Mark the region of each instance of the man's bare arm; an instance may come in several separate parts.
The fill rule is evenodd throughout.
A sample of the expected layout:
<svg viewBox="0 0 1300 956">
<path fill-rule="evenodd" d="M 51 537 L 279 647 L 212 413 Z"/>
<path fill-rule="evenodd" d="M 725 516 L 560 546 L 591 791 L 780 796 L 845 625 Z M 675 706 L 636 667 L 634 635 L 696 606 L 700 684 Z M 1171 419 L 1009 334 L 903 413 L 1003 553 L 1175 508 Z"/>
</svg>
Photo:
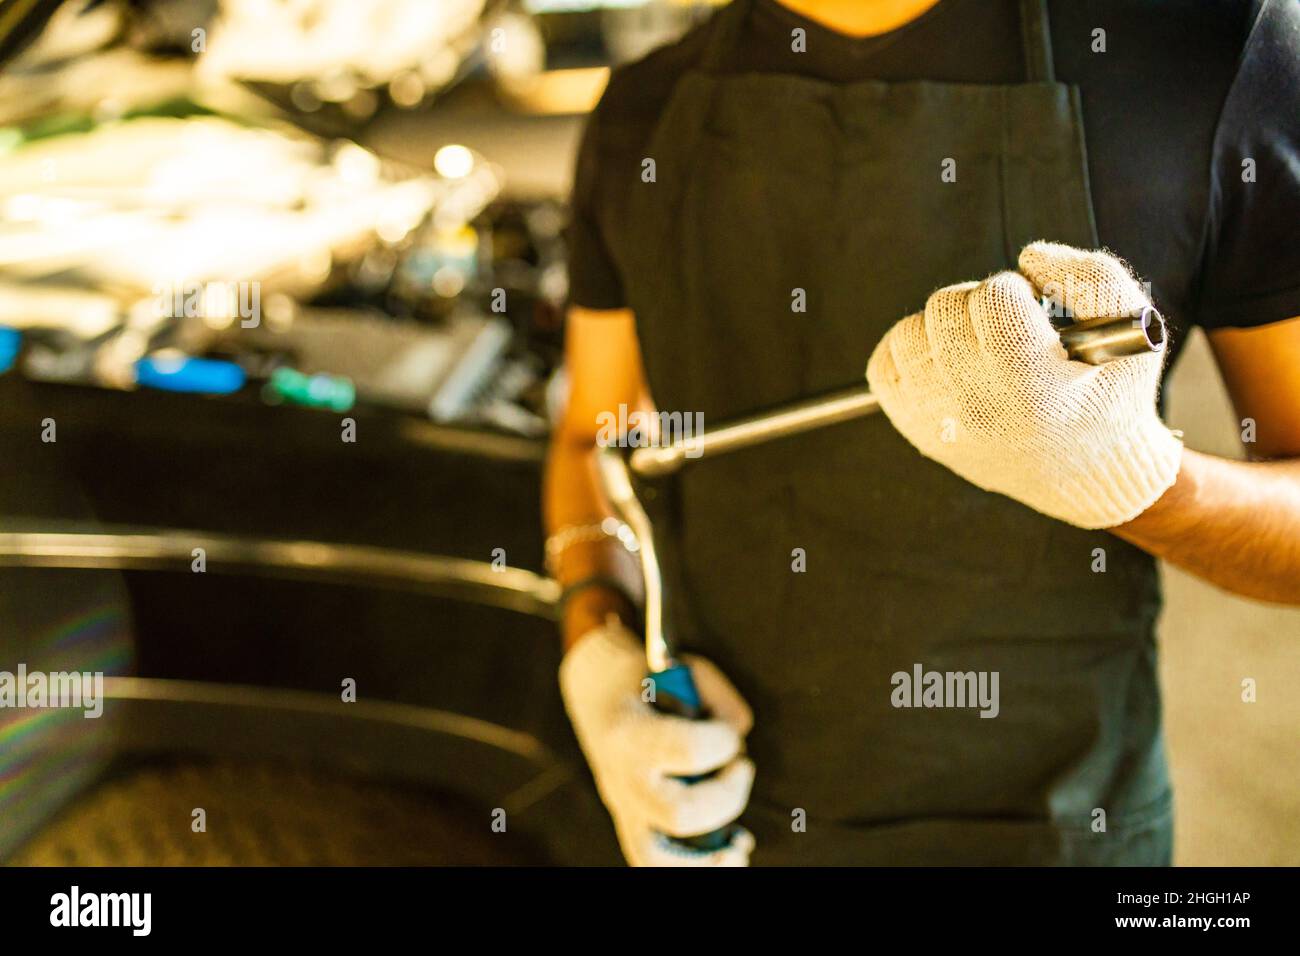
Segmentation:
<svg viewBox="0 0 1300 956">
<path fill-rule="evenodd" d="M 569 382 L 569 396 L 562 418 L 551 437 L 544 477 L 544 516 L 548 536 L 561 529 L 594 525 L 611 513 L 596 484 L 591 460 L 602 413 L 616 413 L 621 403 L 633 409 L 645 401 L 645 387 L 633 315 L 629 310 L 594 311 L 576 307 L 569 309 L 565 345 L 565 361 Z M 585 578 L 603 576 L 626 582 L 628 591 L 636 595 L 639 582 L 636 565 L 621 546 L 607 539 L 572 543 L 560 554 L 555 574 L 562 585 L 570 585 Z M 594 588 L 582 591 L 566 607 L 562 628 L 566 648 L 613 613 L 629 621 L 634 609 L 615 589 Z"/>
<path fill-rule="evenodd" d="M 1300 317 L 1251 330 L 1223 330 L 1211 333 L 1211 344 L 1240 418 L 1253 420 L 1257 440 L 1248 447 L 1254 457 L 1280 460 L 1241 462 L 1186 450 L 1177 481 L 1152 507 L 1132 521 L 1111 530 L 1120 537 L 1231 592 L 1266 601 L 1300 605 Z"/>
<path fill-rule="evenodd" d="M 1111 530 L 1122 538 L 1229 591 L 1259 600 L 1300 605 L 1300 461 L 1274 462 L 1238 462 L 1186 450 L 1177 481 L 1153 506 L 1134 520 Z"/>
</svg>

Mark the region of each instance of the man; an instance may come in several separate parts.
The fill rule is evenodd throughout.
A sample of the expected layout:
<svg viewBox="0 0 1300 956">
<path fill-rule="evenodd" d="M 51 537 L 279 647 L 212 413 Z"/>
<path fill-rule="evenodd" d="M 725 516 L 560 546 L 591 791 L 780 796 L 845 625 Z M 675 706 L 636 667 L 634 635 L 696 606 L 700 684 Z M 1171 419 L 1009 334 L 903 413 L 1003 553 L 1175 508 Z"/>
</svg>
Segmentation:
<svg viewBox="0 0 1300 956">
<path fill-rule="evenodd" d="M 563 696 L 628 860 L 638 864 L 1012 864 L 1168 864 L 1172 845 L 1171 797 L 1163 750 L 1153 630 L 1160 604 L 1154 559 L 1165 558 L 1234 593 L 1300 604 L 1300 460 L 1300 383 L 1300 5 L 1283 0 L 1215 4 L 985 0 L 737 0 L 679 42 L 615 72 L 581 147 L 574 200 L 568 408 L 551 446 L 546 503 L 553 571 L 565 586 Z M 604 511 L 587 462 L 602 415 L 639 402 L 717 422 L 858 382 L 869 355 L 868 378 L 885 414 L 691 465 L 655 497 L 679 646 L 710 659 L 689 658 L 710 719 L 693 722 L 657 713 L 644 700 L 630 558 L 600 527 Z M 1153 300 L 1169 321 L 1168 367 L 1193 324 L 1205 327 L 1257 462 L 1233 462 L 1186 450 L 1157 416 L 1160 357 L 1134 357 L 1098 368 L 1067 360 L 1037 299 L 1049 292 L 1078 318 L 1138 312 Z M 930 674 L 979 677 L 998 689 L 996 716 L 914 688 Z M 740 819 L 723 849 L 697 850 L 681 840 Z"/>
</svg>

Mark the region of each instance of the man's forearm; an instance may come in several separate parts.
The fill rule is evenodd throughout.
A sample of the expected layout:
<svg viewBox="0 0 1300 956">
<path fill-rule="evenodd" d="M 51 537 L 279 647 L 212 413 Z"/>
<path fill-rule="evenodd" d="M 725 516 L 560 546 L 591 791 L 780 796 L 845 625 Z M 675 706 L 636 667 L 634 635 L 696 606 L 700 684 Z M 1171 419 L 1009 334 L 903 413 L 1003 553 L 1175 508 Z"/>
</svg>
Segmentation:
<svg viewBox="0 0 1300 956">
<path fill-rule="evenodd" d="M 550 569 L 562 585 L 567 586 L 592 577 L 610 578 L 621 583 L 626 594 L 607 588 L 590 588 L 574 596 L 565 607 L 561 628 L 566 649 L 581 636 L 604 622 L 611 613 L 630 623 L 635 615 L 634 601 L 640 599 L 639 580 L 636 562 L 615 539 L 576 540 L 556 556 Z M 591 443 L 557 431 L 549 447 L 544 476 L 544 512 L 547 534 L 551 535 L 566 527 L 594 525 L 609 515 L 595 484 L 591 460 L 593 448 Z"/>
<path fill-rule="evenodd" d="M 1110 530 L 1120 537 L 1228 591 L 1256 599 L 1287 604 L 1300 604 L 1300 459 L 1274 462 L 1240 462 L 1185 450 L 1176 483 L 1140 517 Z"/>
</svg>

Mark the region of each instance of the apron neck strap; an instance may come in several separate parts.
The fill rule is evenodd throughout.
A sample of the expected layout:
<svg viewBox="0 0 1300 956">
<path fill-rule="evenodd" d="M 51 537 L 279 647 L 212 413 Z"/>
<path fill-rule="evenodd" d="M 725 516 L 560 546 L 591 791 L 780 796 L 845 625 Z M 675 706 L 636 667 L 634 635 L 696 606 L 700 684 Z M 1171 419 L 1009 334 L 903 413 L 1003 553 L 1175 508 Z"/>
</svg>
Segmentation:
<svg viewBox="0 0 1300 956">
<path fill-rule="evenodd" d="M 752 5 L 752 0 L 731 0 L 728 4 L 717 11 L 710 26 L 706 46 L 699 64 L 705 72 L 720 72 L 725 69 L 730 52 L 735 48 L 740 29 L 746 21 Z"/>
<path fill-rule="evenodd" d="M 1020 14 L 1022 39 L 1028 82 L 1054 82 L 1055 77 L 1046 0 L 1020 0 Z"/>
<path fill-rule="evenodd" d="M 1021 33 L 1028 80 L 1032 82 L 1053 82 L 1055 78 L 1046 0 L 1020 0 Z M 753 0 L 732 0 L 715 14 L 701 62 L 701 67 L 707 72 L 719 72 L 725 68 L 728 55 L 734 47 L 739 33 L 753 5 Z"/>
</svg>

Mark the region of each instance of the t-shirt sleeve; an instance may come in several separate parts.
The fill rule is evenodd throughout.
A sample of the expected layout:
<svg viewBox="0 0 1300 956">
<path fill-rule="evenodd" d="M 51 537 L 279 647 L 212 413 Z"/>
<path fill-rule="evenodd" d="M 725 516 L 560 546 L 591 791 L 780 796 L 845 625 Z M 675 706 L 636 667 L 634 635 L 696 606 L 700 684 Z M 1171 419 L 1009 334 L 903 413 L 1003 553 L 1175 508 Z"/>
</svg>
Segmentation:
<svg viewBox="0 0 1300 956">
<path fill-rule="evenodd" d="M 575 167 L 570 218 L 566 233 L 569 275 L 569 304 L 594 309 L 612 309 L 624 307 L 626 302 L 622 281 L 601 223 L 602 177 L 609 174 L 601 160 L 601 116 L 599 107 L 589 116 L 579 149 Z"/>
<path fill-rule="evenodd" d="M 1262 0 L 1244 47 L 1238 71 L 1224 103 L 1215 138 L 1211 202 L 1197 322 L 1207 328 L 1256 326 L 1300 316 L 1300 4 L 1292 0 Z"/>
</svg>

